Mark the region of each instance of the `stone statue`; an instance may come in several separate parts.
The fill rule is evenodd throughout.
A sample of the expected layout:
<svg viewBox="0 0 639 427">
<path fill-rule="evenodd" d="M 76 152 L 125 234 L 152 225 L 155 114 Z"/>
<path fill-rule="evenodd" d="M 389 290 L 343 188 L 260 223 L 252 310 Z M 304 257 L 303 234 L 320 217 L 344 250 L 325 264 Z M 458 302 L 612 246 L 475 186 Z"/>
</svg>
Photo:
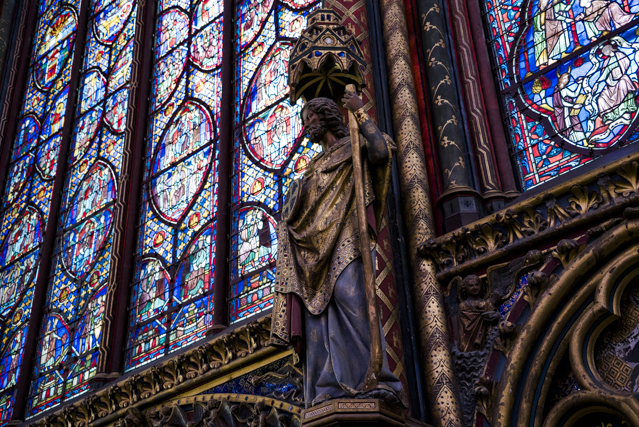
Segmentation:
<svg viewBox="0 0 639 427">
<path fill-rule="evenodd" d="M 461 282 L 459 290 L 460 301 L 459 308 L 459 350 L 463 352 L 482 350 L 485 343 L 487 333 L 490 326 L 496 323 L 501 317 L 495 306 L 502 297 L 497 293 L 493 294 L 492 298 L 487 298 L 488 288 L 477 275 L 468 275 Z"/>
<path fill-rule="evenodd" d="M 360 250 L 358 225 L 356 213 L 352 151 L 348 128 L 336 103 L 328 98 L 315 98 L 306 103 L 301 114 L 304 127 L 310 140 L 322 146 L 322 151 L 312 159 L 302 178 L 292 184 L 287 193 L 278 230 L 278 253 L 271 341 L 276 344 L 285 345 L 291 342 L 291 319 L 295 319 L 293 298 L 299 298 L 303 306 L 304 334 L 306 343 L 305 400 L 308 407 L 330 399 L 360 397 L 375 397 L 401 405 L 404 398 L 401 383 L 390 371 L 385 356 L 377 388 L 365 393 L 360 391 L 366 373 L 371 348 L 364 283 L 364 270 Z M 375 227 L 380 225 L 391 175 L 391 161 L 395 145 L 389 137 L 382 134 L 364 111 L 362 100 L 355 94 L 347 91 L 342 101 L 345 108 L 353 112 L 359 126 L 364 175 L 365 199 L 373 243 Z"/>
</svg>

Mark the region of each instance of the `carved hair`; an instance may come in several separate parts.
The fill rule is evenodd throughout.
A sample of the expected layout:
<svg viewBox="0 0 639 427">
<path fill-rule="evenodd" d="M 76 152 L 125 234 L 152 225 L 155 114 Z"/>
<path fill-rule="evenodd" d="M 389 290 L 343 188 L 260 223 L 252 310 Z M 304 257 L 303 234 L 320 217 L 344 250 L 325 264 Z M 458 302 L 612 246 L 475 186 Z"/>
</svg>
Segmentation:
<svg viewBox="0 0 639 427">
<path fill-rule="evenodd" d="M 343 116 L 337 104 L 331 99 L 323 97 L 319 97 L 310 100 L 303 106 L 302 113 L 306 109 L 308 109 L 319 116 L 321 121 L 326 127 L 336 138 L 340 139 L 349 135 L 349 130 L 344 121 Z"/>
</svg>

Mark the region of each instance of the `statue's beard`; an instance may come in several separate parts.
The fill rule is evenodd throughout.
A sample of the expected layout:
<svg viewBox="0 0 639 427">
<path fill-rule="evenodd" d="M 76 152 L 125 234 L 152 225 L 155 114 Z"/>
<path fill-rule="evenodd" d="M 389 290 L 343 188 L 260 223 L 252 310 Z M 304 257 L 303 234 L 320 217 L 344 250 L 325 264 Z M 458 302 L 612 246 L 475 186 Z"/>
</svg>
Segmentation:
<svg viewBox="0 0 639 427">
<path fill-rule="evenodd" d="M 322 140 L 326 134 L 328 129 L 323 123 L 315 125 L 309 125 L 305 126 L 306 132 L 311 142 L 319 144 Z"/>
</svg>

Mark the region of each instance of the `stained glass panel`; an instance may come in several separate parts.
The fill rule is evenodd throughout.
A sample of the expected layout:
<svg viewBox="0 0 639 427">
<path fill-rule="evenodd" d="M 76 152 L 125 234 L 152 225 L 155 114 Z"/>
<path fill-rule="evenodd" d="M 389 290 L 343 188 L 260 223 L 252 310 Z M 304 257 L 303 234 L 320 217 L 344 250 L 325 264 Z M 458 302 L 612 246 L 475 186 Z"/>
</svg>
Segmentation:
<svg viewBox="0 0 639 427">
<path fill-rule="evenodd" d="M 293 179 L 301 174 L 319 148 L 304 138 L 300 115 L 302 104 L 290 105 L 288 83 L 288 59 L 295 40 L 306 26 L 306 15 L 318 5 L 318 1 L 243 0 L 236 6 L 235 119 L 232 195 L 233 225 L 232 230 L 229 309 L 230 321 L 235 322 L 261 312 L 272 305 L 272 284 L 274 279 L 277 247 L 276 225 L 285 192 Z"/>
<path fill-rule="evenodd" d="M 166 0 L 158 2 L 150 119 L 144 176 L 144 193 L 141 212 L 135 281 L 133 285 L 125 369 L 133 369 L 203 338 L 206 330 L 212 325 L 215 257 L 215 219 L 217 207 L 218 128 L 220 115 L 223 8 L 223 0 Z"/>
<path fill-rule="evenodd" d="M 577 1 L 541 0 L 508 0 L 497 3 L 490 0 L 486 2 L 486 16 L 492 48 L 498 68 L 499 81 L 505 95 L 505 103 L 516 159 L 522 178 L 524 190 L 533 187 L 636 139 L 632 136 L 638 124 L 639 94 L 639 0 L 583 0 Z"/>
<path fill-rule="evenodd" d="M 78 0 L 44 0 L 39 3 L 25 98 L 18 117 L 17 133 L 13 143 L 7 183 L 0 214 L 0 426 L 11 417 L 16 383 L 20 368 L 28 325 L 44 230 L 49 216 L 50 201 L 67 101 L 75 43 L 79 5 Z"/>
<path fill-rule="evenodd" d="M 44 320 L 36 357 L 36 366 L 28 404 L 28 416 L 32 416 L 89 390 L 89 381 L 96 373 L 99 347 L 103 338 L 102 331 L 106 298 L 106 284 L 109 280 L 112 250 L 114 205 L 117 197 L 127 110 L 137 6 L 135 0 L 113 0 L 93 3 L 90 10 L 89 27 L 80 77 L 78 98 L 70 151 L 68 170 L 65 180 L 56 246 Z M 43 161 L 37 161 L 44 176 L 53 169 L 47 165 L 58 157 L 56 149 Z M 44 132 L 50 125 L 45 121 Z"/>
</svg>

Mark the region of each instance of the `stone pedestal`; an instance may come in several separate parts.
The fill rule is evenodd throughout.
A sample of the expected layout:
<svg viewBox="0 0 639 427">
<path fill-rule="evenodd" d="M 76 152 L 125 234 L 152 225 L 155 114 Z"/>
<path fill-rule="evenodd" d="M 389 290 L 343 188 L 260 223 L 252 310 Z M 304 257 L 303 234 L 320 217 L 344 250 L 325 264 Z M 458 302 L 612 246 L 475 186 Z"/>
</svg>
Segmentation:
<svg viewBox="0 0 639 427">
<path fill-rule="evenodd" d="M 405 416 L 403 409 L 391 406 L 382 401 L 375 399 L 336 399 L 303 411 L 301 417 L 303 427 L 318 427 L 322 426 L 347 427 L 353 426 L 362 427 L 382 427 L 386 426 L 397 427 L 403 426 L 418 427 L 429 427 L 429 425 Z"/>
</svg>

